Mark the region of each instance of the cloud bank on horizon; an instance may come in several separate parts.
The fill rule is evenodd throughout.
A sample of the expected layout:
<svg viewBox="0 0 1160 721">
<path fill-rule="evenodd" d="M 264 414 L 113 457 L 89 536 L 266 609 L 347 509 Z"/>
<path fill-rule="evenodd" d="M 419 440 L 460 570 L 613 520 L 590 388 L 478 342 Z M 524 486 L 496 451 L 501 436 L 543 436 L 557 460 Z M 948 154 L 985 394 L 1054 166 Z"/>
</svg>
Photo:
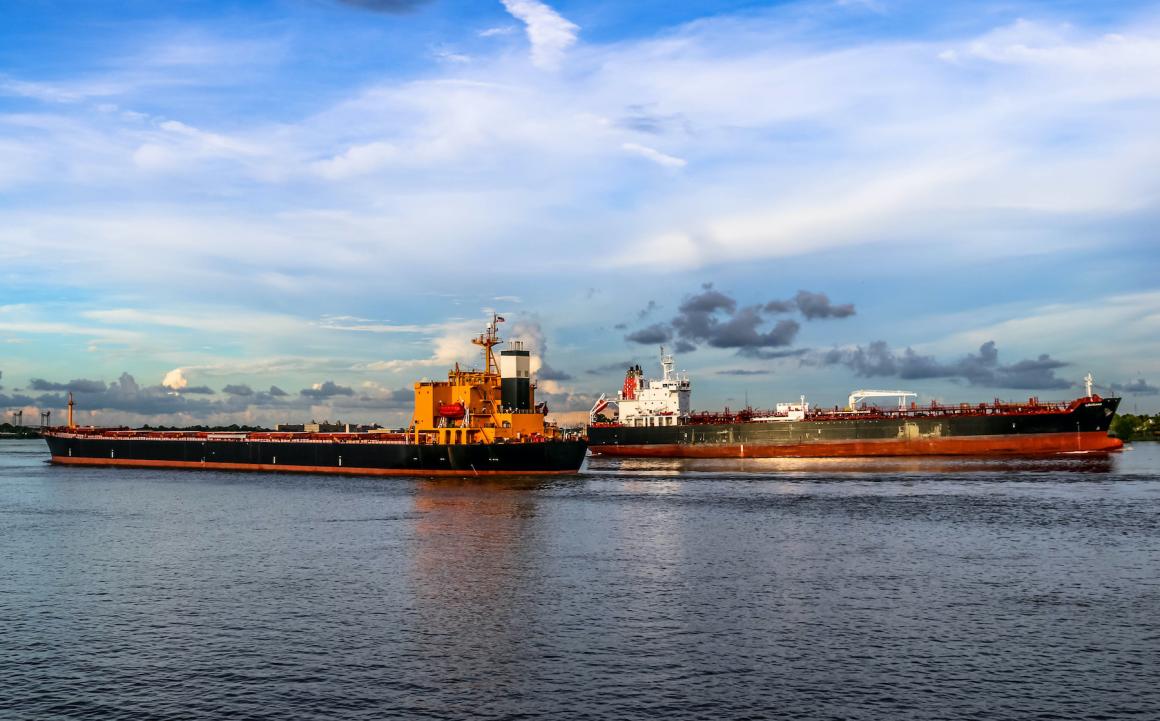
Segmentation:
<svg viewBox="0 0 1160 721">
<path fill-rule="evenodd" d="M 1160 296 L 1155 228 L 1160 227 L 1160 6 L 1142 2 L 1088 8 L 1040 3 L 799 2 L 734 4 L 499 1 L 463 6 L 438 0 L 334 0 L 305 4 L 257 2 L 242 10 L 203 0 L 160 13 L 150 3 L 129 4 L 109 31 L 109 10 L 78 1 L 62 8 L 0 8 L 0 53 L 0 366 L 0 406 L 58 408 L 69 389 L 111 423 L 214 418 L 271 423 L 307 415 L 398 422 L 411 381 L 475 358 L 468 339 L 487 310 L 500 309 L 545 350 L 539 378 L 553 408 L 577 411 L 614 384 L 627 362 L 651 363 L 652 345 L 672 343 L 698 379 L 696 405 L 712 408 L 761 383 L 768 402 L 810 391 L 835 399 L 874 376 L 896 376 L 943 400 L 1027 390 L 1067 393 L 1090 368 L 1106 389 L 1158 410 Z"/>
</svg>

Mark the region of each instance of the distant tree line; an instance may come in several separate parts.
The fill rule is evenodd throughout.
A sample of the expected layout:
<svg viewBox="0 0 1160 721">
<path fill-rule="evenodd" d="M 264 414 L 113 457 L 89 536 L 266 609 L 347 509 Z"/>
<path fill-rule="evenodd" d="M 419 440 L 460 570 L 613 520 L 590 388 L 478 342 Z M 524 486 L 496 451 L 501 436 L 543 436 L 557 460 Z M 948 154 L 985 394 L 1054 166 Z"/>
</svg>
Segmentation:
<svg viewBox="0 0 1160 721">
<path fill-rule="evenodd" d="M 6 437 L 27 438 L 36 438 L 40 437 L 40 432 L 38 427 L 32 426 L 17 426 L 7 422 L 0 424 L 0 436 Z"/>
<path fill-rule="evenodd" d="M 1131 414 L 1120 414 L 1113 420 L 1110 430 L 1112 434 L 1121 439 L 1127 441 L 1160 440 L 1160 413 L 1151 416 Z"/>
</svg>

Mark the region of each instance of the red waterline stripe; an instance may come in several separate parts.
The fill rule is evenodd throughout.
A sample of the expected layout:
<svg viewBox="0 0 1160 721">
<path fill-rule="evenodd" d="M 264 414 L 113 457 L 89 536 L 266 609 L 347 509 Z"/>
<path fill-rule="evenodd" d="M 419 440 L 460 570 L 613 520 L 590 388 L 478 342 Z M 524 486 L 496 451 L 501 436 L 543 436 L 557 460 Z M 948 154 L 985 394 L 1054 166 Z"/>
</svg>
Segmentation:
<svg viewBox="0 0 1160 721">
<path fill-rule="evenodd" d="M 474 471 L 467 469 L 387 469 L 344 467 L 324 467 L 296 465 L 149 460 L 137 459 L 117 459 L 53 456 L 53 464 L 115 467 L 166 468 L 174 469 L 276 472 L 298 473 L 385 476 L 460 476 L 483 475 L 556 475 L 575 474 L 580 469 L 568 470 L 494 470 L 490 469 Z"/>
<path fill-rule="evenodd" d="M 900 440 L 820 441 L 802 444 L 656 444 L 634 445 L 590 445 L 591 453 L 601 455 L 635 457 L 733 458 L 813 457 L 1001 455 L 1053 454 L 1082 451 L 1093 452 L 1116 451 L 1124 446 L 1121 440 L 1094 431 L 1079 433 L 1059 433 L 1012 436 L 982 436 L 971 438 L 916 439 Z"/>
</svg>

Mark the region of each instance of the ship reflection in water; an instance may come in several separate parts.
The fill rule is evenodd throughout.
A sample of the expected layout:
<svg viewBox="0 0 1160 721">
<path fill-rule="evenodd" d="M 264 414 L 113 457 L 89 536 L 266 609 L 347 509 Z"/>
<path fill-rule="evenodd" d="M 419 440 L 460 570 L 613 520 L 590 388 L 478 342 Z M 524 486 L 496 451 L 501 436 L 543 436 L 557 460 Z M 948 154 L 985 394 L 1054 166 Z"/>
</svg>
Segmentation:
<svg viewBox="0 0 1160 721">
<path fill-rule="evenodd" d="M 407 594 L 413 604 L 408 633 L 441 650 L 439 654 L 427 658 L 425 671 L 433 678 L 455 679 L 457 683 L 488 688 L 517 686 L 522 682 L 512 670 L 520 657 L 529 655 L 524 644 L 540 635 L 536 597 L 544 573 L 539 564 L 545 534 L 537 515 L 537 491 L 548 484 L 544 481 L 507 477 L 498 479 L 428 480 L 416 482 L 414 504 L 416 516 L 408 557 Z"/>
<path fill-rule="evenodd" d="M 907 474 L 923 475 L 964 474 L 1002 474 L 1109 473 L 1116 469 L 1118 454 L 1100 453 L 1077 453 L 1048 456 L 1022 457 L 967 457 L 957 456 L 935 457 L 831 458 L 688 459 L 674 458 L 617 458 L 597 456 L 588 458 L 588 472 L 632 475 L 643 474 L 671 476 L 706 474 L 753 474 L 756 478 L 765 475 L 777 477 L 815 477 L 819 475 L 864 476 Z"/>
</svg>

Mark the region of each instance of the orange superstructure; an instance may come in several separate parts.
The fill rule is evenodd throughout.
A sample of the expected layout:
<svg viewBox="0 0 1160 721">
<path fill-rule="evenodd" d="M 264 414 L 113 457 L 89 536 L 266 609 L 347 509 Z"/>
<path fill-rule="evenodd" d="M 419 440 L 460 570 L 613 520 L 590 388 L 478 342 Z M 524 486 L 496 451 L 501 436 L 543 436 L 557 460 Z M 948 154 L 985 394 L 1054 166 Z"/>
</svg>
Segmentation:
<svg viewBox="0 0 1160 721">
<path fill-rule="evenodd" d="M 415 443 L 464 444 L 537 442 L 559 437 L 559 429 L 545 421 L 547 407 L 534 403 L 535 386 L 529 380 L 526 360 L 529 354 L 518 341 L 512 342 L 512 349 L 501 352 L 512 363 L 502 376 L 493 349 L 502 342 L 498 334 L 498 325 L 504 319 L 494 314 L 485 332 L 471 341 L 483 349 L 484 370 L 461 370 L 458 365 L 448 373 L 448 381 L 420 381 L 415 384 L 414 410 L 412 422 L 408 430 L 409 440 Z"/>
</svg>

